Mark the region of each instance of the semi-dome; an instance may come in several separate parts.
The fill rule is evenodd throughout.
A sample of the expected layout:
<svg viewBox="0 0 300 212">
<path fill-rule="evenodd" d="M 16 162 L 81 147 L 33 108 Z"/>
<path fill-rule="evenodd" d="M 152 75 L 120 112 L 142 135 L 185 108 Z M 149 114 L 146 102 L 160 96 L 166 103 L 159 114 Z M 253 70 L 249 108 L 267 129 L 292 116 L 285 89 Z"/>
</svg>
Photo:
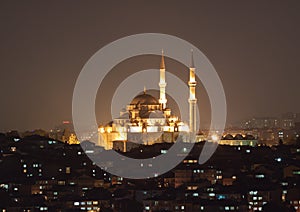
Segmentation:
<svg viewBox="0 0 300 212">
<path fill-rule="evenodd" d="M 233 140 L 234 138 L 231 134 L 228 134 L 222 138 L 225 140 Z"/>
<path fill-rule="evenodd" d="M 150 112 L 148 111 L 144 113 L 141 111 L 139 115 L 140 115 L 141 118 L 146 118 L 151 119 L 149 118 L 160 119 L 164 119 L 165 117 L 163 113 L 159 111 L 150 111 Z"/>
<path fill-rule="evenodd" d="M 154 97 L 151 95 L 144 93 L 142 94 L 141 94 L 135 97 L 131 102 L 131 104 L 137 105 L 135 104 L 150 105 L 159 104 L 158 100 Z"/>
<path fill-rule="evenodd" d="M 245 138 L 240 134 L 236 134 L 234 138 L 236 140 L 243 140 Z"/>
</svg>

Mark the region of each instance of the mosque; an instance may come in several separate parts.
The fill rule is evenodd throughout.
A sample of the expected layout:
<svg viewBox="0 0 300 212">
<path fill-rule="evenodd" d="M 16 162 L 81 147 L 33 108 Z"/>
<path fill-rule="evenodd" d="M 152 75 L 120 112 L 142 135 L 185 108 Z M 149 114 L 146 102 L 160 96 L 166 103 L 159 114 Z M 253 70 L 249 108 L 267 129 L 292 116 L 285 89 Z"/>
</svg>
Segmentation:
<svg viewBox="0 0 300 212">
<path fill-rule="evenodd" d="M 170 108 L 167 107 L 166 88 L 167 84 L 165 76 L 165 71 L 166 71 L 163 51 L 162 53 L 160 67 L 160 80 L 158 84 L 160 89 L 159 99 L 147 93 L 145 88 L 142 94 L 138 95 L 120 112 L 120 116 L 104 126 L 98 126 L 98 144 L 108 150 L 113 149 L 118 149 L 124 151 L 130 149 L 130 145 L 145 144 L 151 144 L 163 142 L 175 142 L 179 135 L 179 132 L 182 137 L 182 140 L 187 142 L 190 134 L 196 132 L 196 114 L 197 100 L 195 96 L 196 85 L 195 74 L 195 70 L 193 56 L 193 52 L 191 55 L 191 64 L 189 70 L 190 74 L 188 83 L 189 89 L 189 122 L 188 124 L 179 119 L 179 117 L 173 114 Z"/>
</svg>

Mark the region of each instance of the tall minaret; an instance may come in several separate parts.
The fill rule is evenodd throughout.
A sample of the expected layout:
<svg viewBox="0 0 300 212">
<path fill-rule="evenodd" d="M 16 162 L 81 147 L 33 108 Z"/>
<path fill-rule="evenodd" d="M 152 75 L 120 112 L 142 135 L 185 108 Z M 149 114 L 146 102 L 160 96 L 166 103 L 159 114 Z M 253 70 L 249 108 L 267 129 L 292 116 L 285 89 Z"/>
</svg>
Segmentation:
<svg viewBox="0 0 300 212">
<path fill-rule="evenodd" d="M 160 68 L 160 80 L 159 84 L 160 90 L 160 97 L 159 102 L 162 106 L 162 109 L 165 109 L 166 107 L 167 100 L 166 98 L 166 94 L 165 89 L 166 91 L 166 84 L 167 86 L 165 79 L 165 66 L 163 50 L 162 49 L 162 54 Z"/>
<path fill-rule="evenodd" d="M 190 132 L 193 133 L 197 133 L 196 130 L 196 110 L 197 100 L 195 96 L 196 87 L 195 74 L 195 70 L 193 54 L 193 50 L 191 50 L 191 64 L 189 69 L 190 71 L 189 83 L 188 81 L 190 95 L 189 98 L 189 124 Z"/>
</svg>

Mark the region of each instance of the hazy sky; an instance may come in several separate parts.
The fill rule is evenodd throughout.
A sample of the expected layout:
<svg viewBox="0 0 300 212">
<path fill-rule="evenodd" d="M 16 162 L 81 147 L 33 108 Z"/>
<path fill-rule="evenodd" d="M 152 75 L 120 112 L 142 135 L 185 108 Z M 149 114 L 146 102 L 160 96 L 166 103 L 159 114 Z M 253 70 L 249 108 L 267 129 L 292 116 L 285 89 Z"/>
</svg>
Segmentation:
<svg viewBox="0 0 300 212">
<path fill-rule="evenodd" d="M 186 40 L 198 47 L 210 60 L 215 67 L 224 85 L 228 106 L 228 122 L 232 123 L 254 115 L 261 116 L 272 116 L 289 111 L 300 112 L 299 84 L 300 74 L 300 62 L 299 58 L 300 40 L 300 1 L 179 1 L 129 1 L 14 1 L 0 1 L 0 54 L 1 60 L 0 67 L 1 71 L 0 86 L 1 104 L 0 109 L 0 130 L 16 129 L 21 130 L 39 128 L 49 129 L 65 120 L 71 120 L 71 107 L 73 88 L 78 75 L 86 61 L 98 50 L 104 45 L 117 39 L 131 34 L 151 32 L 171 34 Z M 152 68 L 159 65 L 159 58 L 142 58 L 143 64 L 155 63 Z M 138 67 L 133 60 L 131 64 L 132 69 L 127 64 L 126 69 L 134 70 Z M 122 81 L 119 74 L 115 71 L 114 81 Z M 203 106 L 209 104 L 201 99 Z"/>
</svg>

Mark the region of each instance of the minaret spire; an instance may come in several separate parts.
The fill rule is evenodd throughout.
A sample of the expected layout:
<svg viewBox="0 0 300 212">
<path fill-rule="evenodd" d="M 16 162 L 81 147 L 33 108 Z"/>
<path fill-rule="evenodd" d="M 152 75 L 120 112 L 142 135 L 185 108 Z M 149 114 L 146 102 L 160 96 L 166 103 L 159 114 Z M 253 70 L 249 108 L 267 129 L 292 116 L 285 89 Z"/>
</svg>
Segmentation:
<svg viewBox="0 0 300 212">
<path fill-rule="evenodd" d="M 164 55 L 163 48 L 162 51 L 161 58 L 160 69 L 165 69 Z"/>
<path fill-rule="evenodd" d="M 189 98 L 189 124 L 190 132 L 192 133 L 196 133 L 197 129 L 196 122 L 196 109 L 197 101 L 195 93 L 196 89 L 196 85 L 197 83 L 195 79 L 195 70 L 193 54 L 193 50 L 191 50 L 191 64 L 189 70 L 190 70 L 189 83 L 188 81 L 190 95 Z"/>
<path fill-rule="evenodd" d="M 166 107 L 167 100 L 166 97 L 166 86 L 167 84 L 165 80 L 165 70 L 164 53 L 162 49 L 162 53 L 160 67 L 160 79 L 159 83 L 160 91 L 160 97 L 159 102 L 162 106 L 162 109 L 165 109 Z"/>
<path fill-rule="evenodd" d="M 190 67 L 193 68 L 195 68 L 194 61 L 193 53 L 193 49 L 191 49 L 191 63 Z"/>
</svg>

